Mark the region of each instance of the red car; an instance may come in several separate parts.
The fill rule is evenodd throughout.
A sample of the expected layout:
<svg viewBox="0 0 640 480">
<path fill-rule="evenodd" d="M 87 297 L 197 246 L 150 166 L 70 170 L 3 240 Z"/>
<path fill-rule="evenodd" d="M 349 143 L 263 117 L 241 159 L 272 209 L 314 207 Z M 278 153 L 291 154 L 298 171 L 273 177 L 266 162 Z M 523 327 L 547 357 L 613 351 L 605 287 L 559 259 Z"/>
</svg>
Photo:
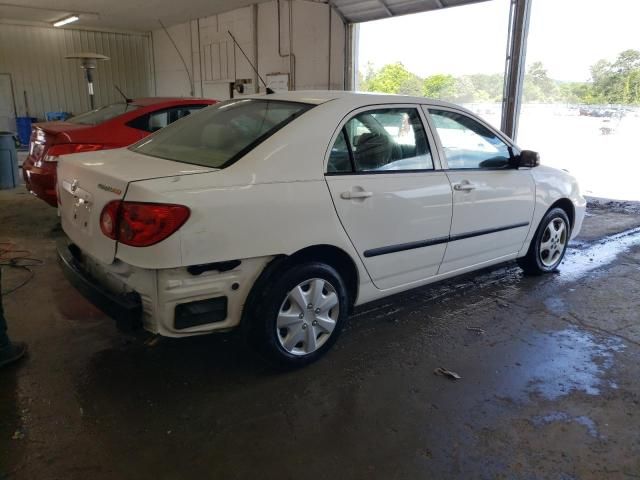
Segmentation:
<svg viewBox="0 0 640 480">
<path fill-rule="evenodd" d="M 23 165 L 23 174 L 27 189 L 36 196 L 53 206 L 57 206 L 56 181 L 56 164 L 59 156 L 73 153 L 125 147 L 139 140 L 169 124 L 193 112 L 216 102 L 215 100 L 186 98 L 142 98 L 123 103 L 112 104 L 71 118 L 65 121 L 46 122 L 34 124 L 31 135 L 29 154 Z"/>
</svg>

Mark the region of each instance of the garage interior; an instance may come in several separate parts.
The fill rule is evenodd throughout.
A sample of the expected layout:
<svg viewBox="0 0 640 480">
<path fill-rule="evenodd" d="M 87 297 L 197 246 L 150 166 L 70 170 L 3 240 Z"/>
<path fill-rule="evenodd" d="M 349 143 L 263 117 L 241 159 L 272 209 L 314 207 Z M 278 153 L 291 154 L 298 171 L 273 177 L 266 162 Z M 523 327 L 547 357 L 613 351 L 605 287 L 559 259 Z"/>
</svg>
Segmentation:
<svg viewBox="0 0 640 480">
<path fill-rule="evenodd" d="M 67 283 L 56 262 L 55 241 L 63 235 L 56 211 L 18 185 L 0 191 L 0 263 L 3 269 L 2 298 L 11 336 L 29 343 L 29 356 L 18 365 L 0 369 L 0 479 L 223 478 L 422 478 L 627 479 L 640 477 L 640 202 L 590 197 L 582 232 L 572 244 L 558 273 L 526 278 L 513 262 L 410 291 L 358 308 L 349 319 L 339 343 L 324 359 L 304 369 L 284 372 L 271 368 L 246 347 L 239 333 L 171 340 L 142 333 L 125 334 Z M 65 56 L 90 51 L 110 58 L 99 62 L 93 73 L 95 106 L 123 101 L 117 87 L 128 97 L 200 97 L 221 100 L 266 92 L 262 80 L 275 90 L 350 90 L 355 87 L 358 23 L 446 8 L 466 9 L 467 0 L 277 0 L 256 3 L 246 0 L 128 3 L 120 1 L 25 0 L 0 4 L 0 131 L 20 132 L 15 118 L 44 121 L 51 112 L 81 113 L 90 109 L 90 94 L 80 60 Z M 510 6 L 501 130 L 515 138 L 522 96 L 530 13 L 537 0 L 513 0 Z M 458 373 L 460 380 L 433 374 L 439 367 Z M 80 19 L 59 28 L 52 24 L 73 15 Z M 17 160 L 28 155 L 23 141 Z"/>
</svg>

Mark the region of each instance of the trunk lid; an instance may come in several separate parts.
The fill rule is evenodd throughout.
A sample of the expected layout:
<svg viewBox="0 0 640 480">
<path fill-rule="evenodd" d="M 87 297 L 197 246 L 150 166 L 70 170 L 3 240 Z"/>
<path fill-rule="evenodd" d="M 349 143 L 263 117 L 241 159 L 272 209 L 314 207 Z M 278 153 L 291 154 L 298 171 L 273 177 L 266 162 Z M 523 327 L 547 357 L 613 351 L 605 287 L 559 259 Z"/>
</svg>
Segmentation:
<svg viewBox="0 0 640 480">
<path fill-rule="evenodd" d="M 106 264 L 112 263 L 115 257 L 117 242 L 104 235 L 100 227 L 100 215 L 105 205 L 111 201 L 124 199 L 128 185 L 132 182 L 156 178 L 169 177 L 211 172 L 215 169 L 190 165 L 135 153 L 127 149 L 119 149 L 86 153 L 81 153 L 63 157 L 58 166 L 58 186 L 59 210 L 63 229 L 69 238 L 85 253 Z"/>
<path fill-rule="evenodd" d="M 75 130 L 91 128 L 91 126 L 71 123 L 67 122 L 41 122 L 33 125 L 30 140 L 30 149 L 29 153 L 34 161 L 41 161 L 49 147 L 55 143 L 69 143 L 69 136 L 64 134 Z"/>
</svg>

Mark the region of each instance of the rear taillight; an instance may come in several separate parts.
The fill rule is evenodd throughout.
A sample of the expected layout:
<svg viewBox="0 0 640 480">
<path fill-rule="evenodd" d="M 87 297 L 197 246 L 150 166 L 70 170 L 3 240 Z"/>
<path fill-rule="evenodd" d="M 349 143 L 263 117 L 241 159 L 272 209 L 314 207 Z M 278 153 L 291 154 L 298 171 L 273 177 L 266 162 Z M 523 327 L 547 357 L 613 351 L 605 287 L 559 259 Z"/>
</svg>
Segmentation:
<svg viewBox="0 0 640 480">
<path fill-rule="evenodd" d="M 103 208 L 100 217 L 100 223 L 101 231 L 108 237 L 130 246 L 141 247 L 153 245 L 167 238 L 180 228 L 190 216 L 189 208 L 181 205 L 169 204 L 129 202 L 119 200 L 110 202 Z"/>
<path fill-rule="evenodd" d="M 101 213 L 100 218 L 100 224 L 101 230 L 103 234 L 112 239 L 117 240 L 117 233 L 116 229 L 119 209 L 122 202 L 120 201 L 111 201 L 104 207 Z"/>
<path fill-rule="evenodd" d="M 44 161 L 54 162 L 58 161 L 58 156 L 76 153 L 96 151 L 104 149 L 104 145 L 100 144 L 89 144 L 70 143 L 66 144 L 55 144 L 48 148 L 44 157 Z"/>
</svg>

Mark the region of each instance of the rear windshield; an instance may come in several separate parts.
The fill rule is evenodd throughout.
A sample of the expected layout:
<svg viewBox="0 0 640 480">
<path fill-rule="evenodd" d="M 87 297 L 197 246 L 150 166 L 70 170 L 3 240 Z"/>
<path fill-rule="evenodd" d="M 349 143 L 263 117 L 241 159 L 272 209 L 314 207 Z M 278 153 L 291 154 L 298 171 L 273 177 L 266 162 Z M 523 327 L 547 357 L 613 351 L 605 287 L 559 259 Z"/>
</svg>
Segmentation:
<svg viewBox="0 0 640 480">
<path fill-rule="evenodd" d="M 129 112 L 140 108 L 134 105 L 125 103 L 118 103 L 109 105 L 78 115 L 67 120 L 68 122 L 73 123 L 87 125 L 97 125 L 113 118 L 126 112 Z"/>
<path fill-rule="evenodd" d="M 301 103 L 260 99 L 240 99 L 222 102 L 207 108 L 194 115 L 172 124 L 153 135 L 132 146 L 131 150 L 151 156 L 192 164 L 214 168 L 223 168 L 233 163 L 278 130 L 309 109 L 311 105 Z"/>
</svg>

